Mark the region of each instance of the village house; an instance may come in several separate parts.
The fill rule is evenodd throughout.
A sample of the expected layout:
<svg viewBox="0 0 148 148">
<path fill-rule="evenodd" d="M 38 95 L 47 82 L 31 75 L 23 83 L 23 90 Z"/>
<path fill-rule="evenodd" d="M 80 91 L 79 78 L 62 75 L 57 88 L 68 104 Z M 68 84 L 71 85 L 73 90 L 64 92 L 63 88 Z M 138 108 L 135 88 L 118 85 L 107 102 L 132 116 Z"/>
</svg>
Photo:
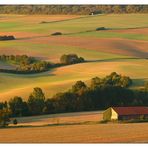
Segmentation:
<svg viewBox="0 0 148 148">
<path fill-rule="evenodd" d="M 112 120 L 133 120 L 131 119 L 139 120 L 148 119 L 148 107 L 112 107 L 108 108 L 108 109 L 104 111 L 103 116 L 103 120 L 109 120 L 107 121 Z"/>
</svg>

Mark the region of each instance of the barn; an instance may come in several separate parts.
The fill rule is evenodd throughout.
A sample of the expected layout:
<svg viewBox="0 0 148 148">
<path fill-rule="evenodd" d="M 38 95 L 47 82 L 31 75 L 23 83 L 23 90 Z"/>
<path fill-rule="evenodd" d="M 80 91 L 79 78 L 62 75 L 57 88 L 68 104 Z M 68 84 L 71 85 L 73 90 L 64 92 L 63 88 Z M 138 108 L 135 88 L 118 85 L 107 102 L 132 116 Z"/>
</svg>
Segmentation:
<svg viewBox="0 0 148 148">
<path fill-rule="evenodd" d="M 139 120 L 148 119 L 148 107 L 109 107 L 108 109 L 104 111 L 103 116 L 103 120 L 108 120 L 106 121 L 113 120 L 133 120 L 131 119 Z"/>
</svg>

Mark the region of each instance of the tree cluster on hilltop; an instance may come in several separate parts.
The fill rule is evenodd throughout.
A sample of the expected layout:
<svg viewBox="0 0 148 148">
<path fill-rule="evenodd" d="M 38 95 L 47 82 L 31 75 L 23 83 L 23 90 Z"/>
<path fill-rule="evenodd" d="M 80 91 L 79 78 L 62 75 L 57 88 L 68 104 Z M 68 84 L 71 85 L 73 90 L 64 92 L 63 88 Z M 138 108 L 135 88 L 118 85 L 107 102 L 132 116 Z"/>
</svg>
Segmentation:
<svg viewBox="0 0 148 148">
<path fill-rule="evenodd" d="M 1 5 L 0 8 L 0 13 L 3 14 L 12 14 L 10 13 L 17 14 L 78 14 L 87 15 L 92 13 L 93 12 L 94 14 L 111 13 L 148 13 L 148 5 L 10 5 Z"/>
</svg>

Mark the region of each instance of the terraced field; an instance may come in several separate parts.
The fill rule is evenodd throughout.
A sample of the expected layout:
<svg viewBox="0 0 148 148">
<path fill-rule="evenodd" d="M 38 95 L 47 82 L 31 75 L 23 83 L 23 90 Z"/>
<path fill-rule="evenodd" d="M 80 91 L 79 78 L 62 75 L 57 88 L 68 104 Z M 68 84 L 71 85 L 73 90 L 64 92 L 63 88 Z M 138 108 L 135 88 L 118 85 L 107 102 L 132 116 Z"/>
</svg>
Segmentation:
<svg viewBox="0 0 148 148">
<path fill-rule="evenodd" d="M 38 74 L 29 74 L 25 75 L 0 73 L 0 101 L 7 100 L 15 95 L 23 96 L 26 100 L 33 87 L 40 86 L 43 90 L 48 98 L 57 92 L 68 90 L 75 81 L 80 80 L 86 81 L 89 85 L 89 80 L 93 77 L 97 76 L 102 77 L 114 71 L 129 76 L 134 79 L 134 84 L 131 88 L 141 88 L 145 81 L 148 81 L 148 73 L 147 69 L 148 61 L 148 25 L 148 14 L 111 14 L 109 15 L 85 16 L 73 16 L 69 15 L 63 16 L 47 16 L 9 15 L 0 15 L 0 35 L 14 35 L 17 40 L 9 41 L 0 41 L 0 54 L 25 54 L 53 62 L 59 62 L 59 59 L 62 54 L 75 53 L 83 57 L 87 60 L 87 63 L 79 64 L 57 68 L 50 71 Z M 52 36 L 49 34 L 60 31 L 64 34 L 60 36 Z M 11 68 L 14 66 L 1 62 L 0 67 L 6 67 Z M 95 31 L 95 29 L 102 26 L 108 29 L 103 31 Z"/>
</svg>

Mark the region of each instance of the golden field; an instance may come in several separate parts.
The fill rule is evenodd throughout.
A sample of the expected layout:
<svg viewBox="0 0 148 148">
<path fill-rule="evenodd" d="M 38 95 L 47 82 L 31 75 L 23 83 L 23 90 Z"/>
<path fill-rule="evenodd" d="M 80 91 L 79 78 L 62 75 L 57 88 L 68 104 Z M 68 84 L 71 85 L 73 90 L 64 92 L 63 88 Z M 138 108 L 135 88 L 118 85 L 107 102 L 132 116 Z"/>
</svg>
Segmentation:
<svg viewBox="0 0 148 148">
<path fill-rule="evenodd" d="M 39 116 L 33 117 L 26 117 L 18 119 L 19 123 L 18 126 L 20 125 L 24 125 L 24 127 L 13 127 L 6 129 L 0 129 L 0 143 L 134 143 L 143 143 L 148 142 L 148 123 L 114 123 L 102 124 L 98 122 L 102 119 L 102 112 L 96 111 L 94 112 L 71 113 L 70 113 L 50 115 Z"/>
</svg>

